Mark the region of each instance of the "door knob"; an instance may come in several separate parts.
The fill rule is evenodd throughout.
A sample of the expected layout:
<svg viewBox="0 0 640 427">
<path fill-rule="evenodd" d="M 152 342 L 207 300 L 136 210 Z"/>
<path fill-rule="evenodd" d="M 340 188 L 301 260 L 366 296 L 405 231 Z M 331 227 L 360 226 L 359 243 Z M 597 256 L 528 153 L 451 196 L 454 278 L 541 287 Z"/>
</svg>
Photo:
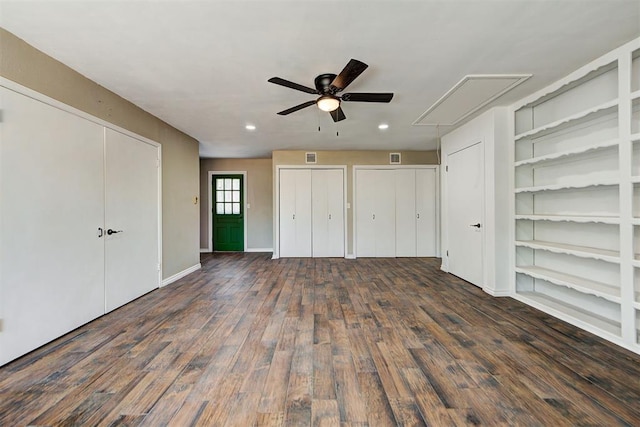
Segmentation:
<svg viewBox="0 0 640 427">
<path fill-rule="evenodd" d="M 481 224 L 479 223 L 470 225 L 472 227 L 481 228 Z"/>
<path fill-rule="evenodd" d="M 106 233 L 109 235 L 110 235 L 123 232 L 122 230 L 116 230 L 108 229 Z"/>
</svg>

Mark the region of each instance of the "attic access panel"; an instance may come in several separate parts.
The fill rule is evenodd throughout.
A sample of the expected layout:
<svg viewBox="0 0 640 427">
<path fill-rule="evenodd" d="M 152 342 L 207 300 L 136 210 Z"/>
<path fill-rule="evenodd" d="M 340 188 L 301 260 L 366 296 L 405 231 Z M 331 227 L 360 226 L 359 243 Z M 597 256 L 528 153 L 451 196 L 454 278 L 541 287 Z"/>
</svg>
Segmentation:
<svg viewBox="0 0 640 427">
<path fill-rule="evenodd" d="M 514 88 L 529 78 L 532 74 L 502 74 L 498 75 L 468 75 L 463 78 L 420 116 L 412 125 L 454 125 Z"/>
</svg>

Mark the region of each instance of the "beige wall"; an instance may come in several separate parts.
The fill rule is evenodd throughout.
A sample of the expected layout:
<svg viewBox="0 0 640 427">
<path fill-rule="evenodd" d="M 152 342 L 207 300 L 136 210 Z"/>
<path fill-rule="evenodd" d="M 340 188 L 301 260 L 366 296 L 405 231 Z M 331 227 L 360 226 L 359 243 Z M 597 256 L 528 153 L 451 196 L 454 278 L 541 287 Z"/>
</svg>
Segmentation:
<svg viewBox="0 0 640 427">
<path fill-rule="evenodd" d="M 334 165 L 338 166 L 347 165 L 347 203 L 353 206 L 352 192 L 353 188 L 353 165 L 389 165 L 389 155 L 390 151 L 316 151 L 317 155 L 317 165 Z M 439 160 L 436 151 L 399 151 L 401 154 L 401 159 L 402 165 L 423 165 L 438 164 Z M 305 165 L 305 151 L 274 151 L 272 154 L 274 177 L 273 184 L 275 189 L 275 171 L 277 166 L 288 165 Z M 347 209 L 347 254 L 353 254 L 353 222 L 352 209 Z M 275 192 L 273 204 L 275 205 Z M 275 234 L 273 238 L 275 240 Z"/>
<path fill-rule="evenodd" d="M 167 278 L 199 263 L 198 230 L 198 206 L 193 204 L 193 198 L 199 194 L 198 181 L 198 142 L 126 100 L 85 77 L 63 64 L 39 51 L 0 27 L 0 76 L 15 82 L 99 118 L 160 143 L 162 147 L 162 167 L 163 177 L 162 186 L 163 277 Z"/>
<path fill-rule="evenodd" d="M 229 171 L 245 171 L 247 175 L 247 193 L 245 197 L 246 202 L 250 204 L 250 208 L 246 210 L 245 220 L 247 221 L 247 250 L 256 249 L 271 249 L 273 245 L 273 234 L 272 230 L 273 220 L 273 211 L 272 204 L 273 196 L 272 159 L 200 159 L 200 195 L 201 199 L 200 214 L 200 248 L 209 248 L 209 189 L 208 176 L 210 171 L 220 172 Z"/>
</svg>

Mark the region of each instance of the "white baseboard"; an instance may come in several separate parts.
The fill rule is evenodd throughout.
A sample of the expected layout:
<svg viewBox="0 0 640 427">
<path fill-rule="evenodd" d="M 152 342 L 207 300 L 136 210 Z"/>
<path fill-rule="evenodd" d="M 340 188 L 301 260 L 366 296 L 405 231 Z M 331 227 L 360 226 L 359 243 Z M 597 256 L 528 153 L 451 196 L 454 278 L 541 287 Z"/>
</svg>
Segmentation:
<svg viewBox="0 0 640 427">
<path fill-rule="evenodd" d="M 208 253 L 212 252 L 210 248 L 200 248 L 200 253 Z"/>
<path fill-rule="evenodd" d="M 345 259 L 356 259 L 356 258 L 355 254 L 346 254 L 345 257 Z"/>
<path fill-rule="evenodd" d="M 244 250 L 246 251 L 244 252 L 273 252 L 273 248 L 248 248 Z"/>
<path fill-rule="evenodd" d="M 161 287 L 167 286 L 168 285 L 188 275 L 189 274 L 198 270 L 201 268 L 201 264 L 199 263 L 195 265 L 175 274 L 167 278 L 162 280 Z"/>
<path fill-rule="evenodd" d="M 490 288 L 485 287 L 483 288 L 482 288 L 484 292 L 494 297 L 502 297 L 511 296 L 511 292 L 507 290 L 498 290 L 500 291 Z"/>
</svg>

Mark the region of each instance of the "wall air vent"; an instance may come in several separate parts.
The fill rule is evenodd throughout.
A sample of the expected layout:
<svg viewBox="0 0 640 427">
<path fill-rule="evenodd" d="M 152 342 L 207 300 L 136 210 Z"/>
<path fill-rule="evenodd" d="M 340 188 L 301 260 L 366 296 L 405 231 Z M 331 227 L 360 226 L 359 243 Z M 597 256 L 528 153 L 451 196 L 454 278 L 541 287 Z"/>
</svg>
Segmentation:
<svg viewBox="0 0 640 427">
<path fill-rule="evenodd" d="M 401 153 L 390 153 L 389 156 L 389 160 L 390 164 L 401 164 Z"/>
<path fill-rule="evenodd" d="M 308 164 L 316 164 L 317 162 L 317 157 L 315 152 L 309 152 L 305 153 L 305 163 Z"/>
<path fill-rule="evenodd" d="M 413 125 L 425 125 L 429 126 L 442 125 L 455 125 L 459 122 L 514 88 L 531 77 L 531 74 L 498 74 L 494 75 L 467 75 L 422 114 L 419 118 L 414 121 Z"/>
</svg>

